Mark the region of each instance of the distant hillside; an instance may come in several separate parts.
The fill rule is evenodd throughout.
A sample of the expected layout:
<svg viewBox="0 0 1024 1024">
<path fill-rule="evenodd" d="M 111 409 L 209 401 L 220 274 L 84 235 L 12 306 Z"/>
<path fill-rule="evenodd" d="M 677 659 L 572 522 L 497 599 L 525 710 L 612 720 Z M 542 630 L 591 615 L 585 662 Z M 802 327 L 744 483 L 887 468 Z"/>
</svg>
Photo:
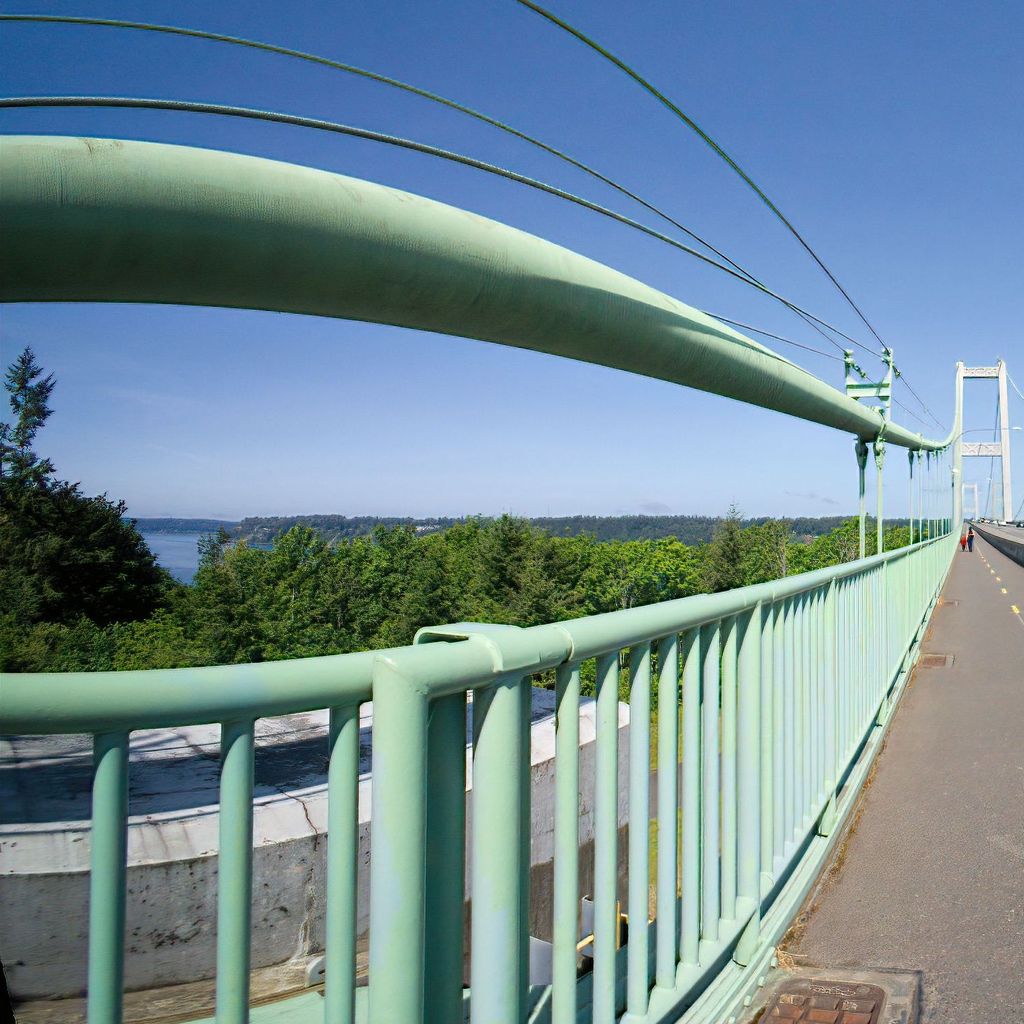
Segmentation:
<svg viewBox="0 0 1024 1024">
<path fill-rule="evenodd" d="M 169 533 L 196 533 L 209 532 L 214 533 L 222 527 L 230 533 L 234 532 L 239 525 L 238 521 L 230 521 L 198 518 L 194 519 L 168 518 L 140 518 L 135 520 L 138 531 L 143 534 L 156 532 Z"/>
<path fill-rule="evenodd" d="M 637 516 L 608 516 L 538 517 L 529 519 L 532 524 L 554 536 L 573 536 L 583 533 L 593 534 L 600 541 L 650 539 L 674 537 L 689 545 L 708 542 L 722 517 L 696 516 Z M 247 517 L 230 532 L 233 537 L 258 545 L 269 545 L 277 535 L 296 525 L 307 526 L 318 531 L 330 542 L 367 535 L 377 526 L 409 526 L 422 534 L 445 529 L 466 519 L 450 517 L 418 518 L 327 515 L 306 515 L 290 517 Z M 850 517 L 831 516 L 827 517 L 797 517 L 789 521 L 795 538 L 806 540 L 827 533 Z M 757 517 L 743 520 L 742 526 L 759 525 L 769 521 L 772 517 Z M 906 520 L 895 520 L 890 525 L 898 525 Z M 480 517 L 483 522 L 494 517 Z"/>
</svg>

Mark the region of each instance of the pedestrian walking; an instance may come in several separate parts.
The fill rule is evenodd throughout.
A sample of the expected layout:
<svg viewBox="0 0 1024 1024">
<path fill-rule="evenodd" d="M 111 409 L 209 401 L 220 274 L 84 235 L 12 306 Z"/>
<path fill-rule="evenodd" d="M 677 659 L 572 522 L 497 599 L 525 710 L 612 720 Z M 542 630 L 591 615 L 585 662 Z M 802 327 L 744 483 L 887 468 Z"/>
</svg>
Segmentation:
<svg viewBox="0 0 1024 1024">
<path fill-rule="evenodd" d="M 969 552 L 973 552 L 973 547 L 975 536 L 974 532 L 972 527 L 968 529 L 967 538 L 967 546 Z"/>
<path fill-rule="evenodd" d="M 967 536 L 965 532 L 960 538 L 960 542 L 961 550 L 964 551 L 966 550 L 967 540 Z"/>
</svg>

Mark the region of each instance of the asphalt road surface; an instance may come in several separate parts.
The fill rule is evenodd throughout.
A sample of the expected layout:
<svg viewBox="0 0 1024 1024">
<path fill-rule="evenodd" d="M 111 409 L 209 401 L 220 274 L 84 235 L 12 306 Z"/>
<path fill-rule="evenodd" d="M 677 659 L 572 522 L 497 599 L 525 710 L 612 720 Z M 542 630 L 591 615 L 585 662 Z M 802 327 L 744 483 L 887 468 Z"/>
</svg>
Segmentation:
<svg viewBox="0 0 1024 1024">
<path fill-rule="evenodd" d="M 803 934 L 791 949 L 809 966 L 905 969 L 923 971 L 923 1020 L 931 1024 L 990 1024 L 1024 1019 L 1024 569 L 978 537 L 973 554 L 958 552 L 924 644 L 924 654 L 953 655 L 953 665 L 926 667 L 923 658 L 898 710 L 838 875 L 820 891 Z"/>
</svg>

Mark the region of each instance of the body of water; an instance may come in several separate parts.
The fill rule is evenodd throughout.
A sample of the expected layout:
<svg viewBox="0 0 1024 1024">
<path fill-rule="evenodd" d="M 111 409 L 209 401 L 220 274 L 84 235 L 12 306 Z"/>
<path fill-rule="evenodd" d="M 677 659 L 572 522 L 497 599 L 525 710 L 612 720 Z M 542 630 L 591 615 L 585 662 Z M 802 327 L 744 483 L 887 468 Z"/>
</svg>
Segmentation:
<svg viewBox="0 0 1024 1024">
<path fill-rule="evenodd" d="M 198 547 L 199 540 L 207 534 L 201 533 L 184 533 L 157 531 L 141 534 L 160 565 L 165 568 L 180 582 L 190 585 L 198 567 L 199 556 Z"/>
</svg>

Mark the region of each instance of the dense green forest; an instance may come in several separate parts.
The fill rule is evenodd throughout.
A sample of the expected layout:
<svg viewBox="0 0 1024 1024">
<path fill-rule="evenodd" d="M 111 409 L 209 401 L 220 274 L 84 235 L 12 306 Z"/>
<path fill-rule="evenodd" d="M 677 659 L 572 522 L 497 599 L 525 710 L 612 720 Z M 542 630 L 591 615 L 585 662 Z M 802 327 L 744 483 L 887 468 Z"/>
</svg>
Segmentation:
<svg viewBox="0 0 1024 1024">
<path fill-rule="evenodd" d="M 143 532 L 168 529 L 183 532 L 216 529 L 223 525 L 233 540 L 243 540 L 253 545 L 268 546 L 277 537 L 296 526 L 308 526 L 331 542 L 369 536 L 379 527 L 408 527 L 419 533 L 438 532 L 466 522 L 473 517 L 439 517 L 429 518 L 325 515 L 321 514 L 283 517 L 248 517 L 237 524 L 195 525 L 207 521 L 195 520 L 142 520 L 139 525 Z M 723 518 L 710 516 L 654 515 L 578 516 L 568 517 L 529 517 L 531 525 L 553 536 L 569 537 L 587 534 L 599 541 L 622 541 L 673 538 L 689 545 L 709 543 Z M 789 520 L 790 530 L 797 539 L 810 539 L 827 533 L 843 525 L 847 517 L 831 516 L 827 517 L 800 517 Z M 741 527 L 761 526 L 771 522 L 769 517 L 741 518 Z M 475 517 L 476 521 L 484 523 L 492 521 L 489 517 Z"/>
<path fill-rule="evenodd" d="M 529 625 L 743 586 L 848 560 L 857 556 L 857 523 L 850 519 L 808 542 L 795 538 L 792 523 L 772 520 L 745 525 L 736 509 L 717 523 L 708 542 L 686 543 L 677 537 L 602 540 L 587 531 L 561 537 L 527 520 L 511 517 L 456 521 L 430 532 L 412 526 L 375 524 L 370 533 L 332 540 L 310 525 L 295 525 L 274 537 L 269 549 L 234 540 L 224 530 L 202 541 L 200 566 L 191 587 L 176 583 L 155 562 L 120 501 L 82 495 L 77 485 L 56 479 L 52 463 L 35 455 L 31 442 L 51 412 L 48 403 L 55 381 L 41 372 L 28 349 L 6 374 L 15 422 L 4 425 L 0 487 L 0 666 L 7 671 L 117 670 L 234 663 L 328 654 L 406 644 L 421 625 L 470 620 Z M 907 529 L 896 525 L 887 531 L 886 548 L 907 543 Z"/>
</svg>

